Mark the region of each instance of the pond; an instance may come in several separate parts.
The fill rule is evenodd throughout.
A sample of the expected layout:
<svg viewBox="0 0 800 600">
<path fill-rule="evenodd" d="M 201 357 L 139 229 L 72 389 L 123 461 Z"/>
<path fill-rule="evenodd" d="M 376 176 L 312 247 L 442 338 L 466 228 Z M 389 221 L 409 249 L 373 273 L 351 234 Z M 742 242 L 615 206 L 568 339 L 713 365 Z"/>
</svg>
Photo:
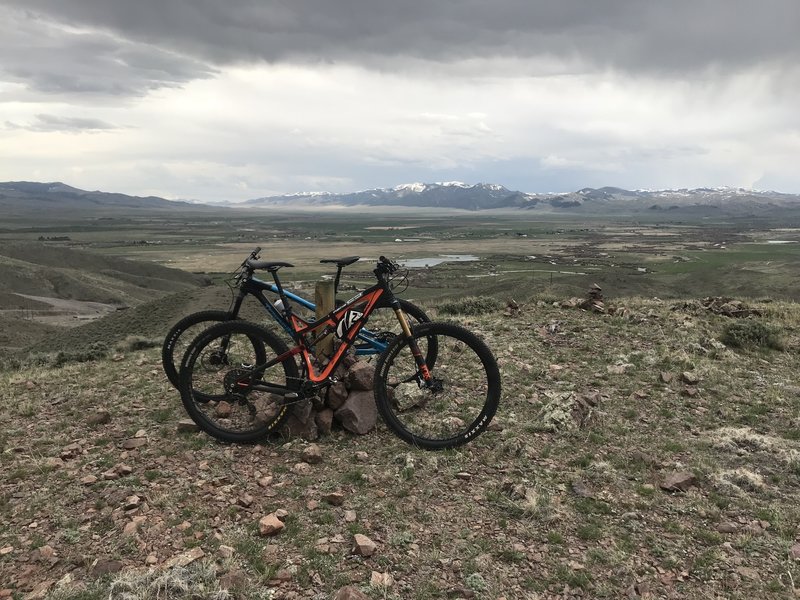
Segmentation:
<svg viewBox="0 0 800 600">
<path fill-rule="evenodd" d="M 419 258 L 400 260 L 399 263 L 403 266 L 413 268 L 419 268 L 430 267 L 447 262 L 465 262 L 478 261 L 479 257 L 474 255 L 466 254 L 447 254 L 445 255 L 440 255 L 437 257 L 431 257 Z"/>
</svg>

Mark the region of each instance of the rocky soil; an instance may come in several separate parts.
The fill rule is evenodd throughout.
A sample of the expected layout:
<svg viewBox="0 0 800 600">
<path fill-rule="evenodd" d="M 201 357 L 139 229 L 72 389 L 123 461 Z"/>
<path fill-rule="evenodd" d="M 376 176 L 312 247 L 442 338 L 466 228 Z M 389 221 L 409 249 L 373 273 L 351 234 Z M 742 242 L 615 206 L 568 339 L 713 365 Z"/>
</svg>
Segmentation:
<svg viewBox="0 0 800 600">
<path fill-rule="evenodd" d="M 220 591 L 242 599 L 451 598 L 786 598 L 800 595 L 800 381 L 800 310 L 796 304 L 764 303 L 749 305 L 747 315 L 781 330 L 784 350 L 732 350 L 719 341 L 725 328 L 737 316 L 687 303 L 604 299 L 604 313 L 550 300 L 458 320 L 480 333 L 496 353 L 503 373 L 504 397 L 492 427 L 464 449 L 434 454 L 406 446 L 382 425 L 363 436 L 335 427 L 313 443 L 295 436 L 252 446 L 221 445 L 192 427 L 160 368 L 157 349 L 127 353 L 102 361 L 0 373 L 0 598 L 221 598 Z"/>
</svg>

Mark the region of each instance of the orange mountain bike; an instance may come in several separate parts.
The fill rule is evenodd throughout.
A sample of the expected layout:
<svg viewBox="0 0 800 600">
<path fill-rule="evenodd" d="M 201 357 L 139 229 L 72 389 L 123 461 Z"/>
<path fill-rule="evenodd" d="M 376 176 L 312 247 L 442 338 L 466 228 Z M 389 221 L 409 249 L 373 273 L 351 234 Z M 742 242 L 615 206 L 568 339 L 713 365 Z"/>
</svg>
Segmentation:
<svg viewBox="0 0 800 600">
<path fill-rule="evenodd" d="M 499 403 L 501 388 L 499 369 L 492 353 L 482 340 L 462 326 L 446 323 L 426 323 L 411 327 L 392 289 L 392 281 L 398 274 L 398 266 L 382 256 L 373 271 L 378 282 L 317 321 L 307 321 L 292 313 L 290 303 L 283 299 L 286 320 L 291 324 L 294 346 L 290 349 L 280 337 L 256 324 L 243 321 L 228 321 L 207 329 L 190 344 L 181 362 L 179 387 L 183 404 L 191 417 L 205 432 L 223 441 L 239 443 L 255 442 L 276 431 L 294 404 L 310 399 L 337 380 L 335 372 L 378 304 L 388 303 L 395 312 L 401 331 L 379 357 L 375 368 L 374 391 L 378 409 L 387 426 L 406 442 L 427 449 L 445 449 L 465 444 L 482 432 L 493 418 Z M 328 334 L 339 340 L 331 356 L 319 361 L 310 350 Z M 272 273 L 280 297 L 284 294 L 277 271 L 290 263 L 259 261 L 252 266 Z"/>
</svg>

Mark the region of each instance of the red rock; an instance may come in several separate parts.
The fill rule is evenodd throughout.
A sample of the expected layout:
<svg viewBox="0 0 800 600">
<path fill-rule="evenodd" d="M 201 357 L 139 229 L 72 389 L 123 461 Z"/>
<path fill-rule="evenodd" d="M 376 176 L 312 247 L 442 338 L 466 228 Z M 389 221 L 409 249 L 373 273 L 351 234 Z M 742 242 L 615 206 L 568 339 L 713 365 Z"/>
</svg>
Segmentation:
<svg viewBox="0 0 800 600">
<path fill-rule="evenodd" d="M 119 572 L 123 567 L 123 562 L 116 560 L 102 559 L 98 559 L 93 565 L 90 570 L 92 577 L 96 578 L 106 574 Z"/>
<path fill-rule="evenodd" d="M 302 456 L 304 461 L 310 464 L 316 464 L 321 463 L 323 459 L 321 449 L 317 444 L 311 444 L 303 449 Z"/>
<path fill-rule="evenodd" d="M 352 391 L 348 396 L 343 406 L 334 413 L 335 418 L 341 423 L 344 428 L 356 434 L 363 435 L 374 429 L 377 423 L 377 408 L 374 395 L 372 391 Z"/>
<path fill-rule="evenodd" d="M 366 557 L 372 556 L 377 549 L 377 545 L 368 537 L 362 534 L 354 534 L 354 543 L 353 552 L 358 555 Z"/>
<path fill-rule="evenodd" d="M 133 438 L 125 440 L 122 444 L 122 448 L 128 450 L 139 448 L 147 444 L 147 438 L 140 437 L 138 438 Z"/>
<path fill-rule="evenodd" d="M 346 377 L 346 385 L 351 390 L 369 391 L 373 389 L 374 375 L 375 371 L 373 366 L 363 361 L 358 361 L 349 370 Z"/>
<path fill-rule="evenodd" d="M 87 416 L 87 423 L 90 425 L 97 425 L 106 424 L 111 421 L 111 415 L 108 411 L 104 410 L 99 410 Z"/>
<path fill-rule="evenodd" d="M 327 435 L 331 434 L 334 415 L 332 408 L 325 408 L 315 414 L 315 423 L 320 435 Z"/>
<path fill-rule="evenodd" d="M 177 424 L 176 428 L 179 433 L 185 433 L 196 432 L 200 430 L 199 426 L 191 419 L 181 419 Z"/>
<path fill-rule="evenodd" d="M 679 491 L 686 492 L 689 488 L 697 485 L 697 479 L 692 473 L 684 472 L 674 472 L 668 476 L 665 480 L 661 482 L 660 487 L 667 491 Z"/>
<path fill-rule="evenodd" d="M 344 403 L 348 395 L 348 391 L 344 382 L 339 382 L 330 386 L 328 390 L 326 403 L 334 411 L 340 408 Z"/>
<path fill-rule="evenodd" d="M 201 547 L 195 547 L 176 555 L 164 562 L 163 569 L 169 569 L 176 566 L 184 567 L 199 559 L 204 557 L 205 554 Z"/>
<path fill-rule="evenodd" d="M 681 374 L 681 378 L 685 383 L 693 386 L 698 384 L 700 382 L 700 378 L 697 374 L 693 372 L 686 371 Z"/>
<path fill-rule="evenodd" d="M 337 591 L 334 597 L 334 600 L 369 600 L 369 597 L 362 592 L 356 588 L 352 586 L 346 586 Z"/>
<path fill-rule="evenodd" d="M 796 543 L 790 548 L 789 553 L 790 558 L 796 561 L 800 561 L 800 543 Z"/>
<path fill-rule="evenodd" d="M 285 524 L 273 513 L 265 516 L 259 521 L 259 533 L 263 536 L 273 536 L 278 534 L 285 528 Z"/>
<path fill-rule="evenodd" d="M 345 497 L 343 493 L 339 492 L 333 492 L 326 494 L 322 497 L 325 502 L 334 506 L 340 506 L 344 503 Z"/>
</svg>

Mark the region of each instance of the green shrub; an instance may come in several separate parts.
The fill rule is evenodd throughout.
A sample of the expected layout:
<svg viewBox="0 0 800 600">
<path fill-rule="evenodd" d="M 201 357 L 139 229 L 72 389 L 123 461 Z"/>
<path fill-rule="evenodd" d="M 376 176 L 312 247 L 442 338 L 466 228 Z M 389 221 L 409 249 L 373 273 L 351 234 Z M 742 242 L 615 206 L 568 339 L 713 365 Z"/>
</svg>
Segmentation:
<svg viewBox="0 0 800 600">
<path fill-rule="evenodd" d="M 116 346 L 121 351 L 134 351 L 147 349 L 161 346 L 162 341 L 158 339 L 148 338 L 137 335 L 129 335 Z"/>
<path fill-rule="evenodd" d="M 725 327 L 720 340 L 727 346 L 747 350 L 764 349 L 768 348 L 780 350 L 784 350 L 784 345 L 776 329 L 754 320 L 740 320 Z"/>
<path fill-rule="evenodd" d="M 498 311 L 502 308 L 500 301 L 495 298 L 487 296 L 481 296 L 477 297 L 466 297 L 461 299 L 443 303 L 438 307 L 440 313 L 447 315 L 468 315 L 475 316 Z"/>
</svg>

